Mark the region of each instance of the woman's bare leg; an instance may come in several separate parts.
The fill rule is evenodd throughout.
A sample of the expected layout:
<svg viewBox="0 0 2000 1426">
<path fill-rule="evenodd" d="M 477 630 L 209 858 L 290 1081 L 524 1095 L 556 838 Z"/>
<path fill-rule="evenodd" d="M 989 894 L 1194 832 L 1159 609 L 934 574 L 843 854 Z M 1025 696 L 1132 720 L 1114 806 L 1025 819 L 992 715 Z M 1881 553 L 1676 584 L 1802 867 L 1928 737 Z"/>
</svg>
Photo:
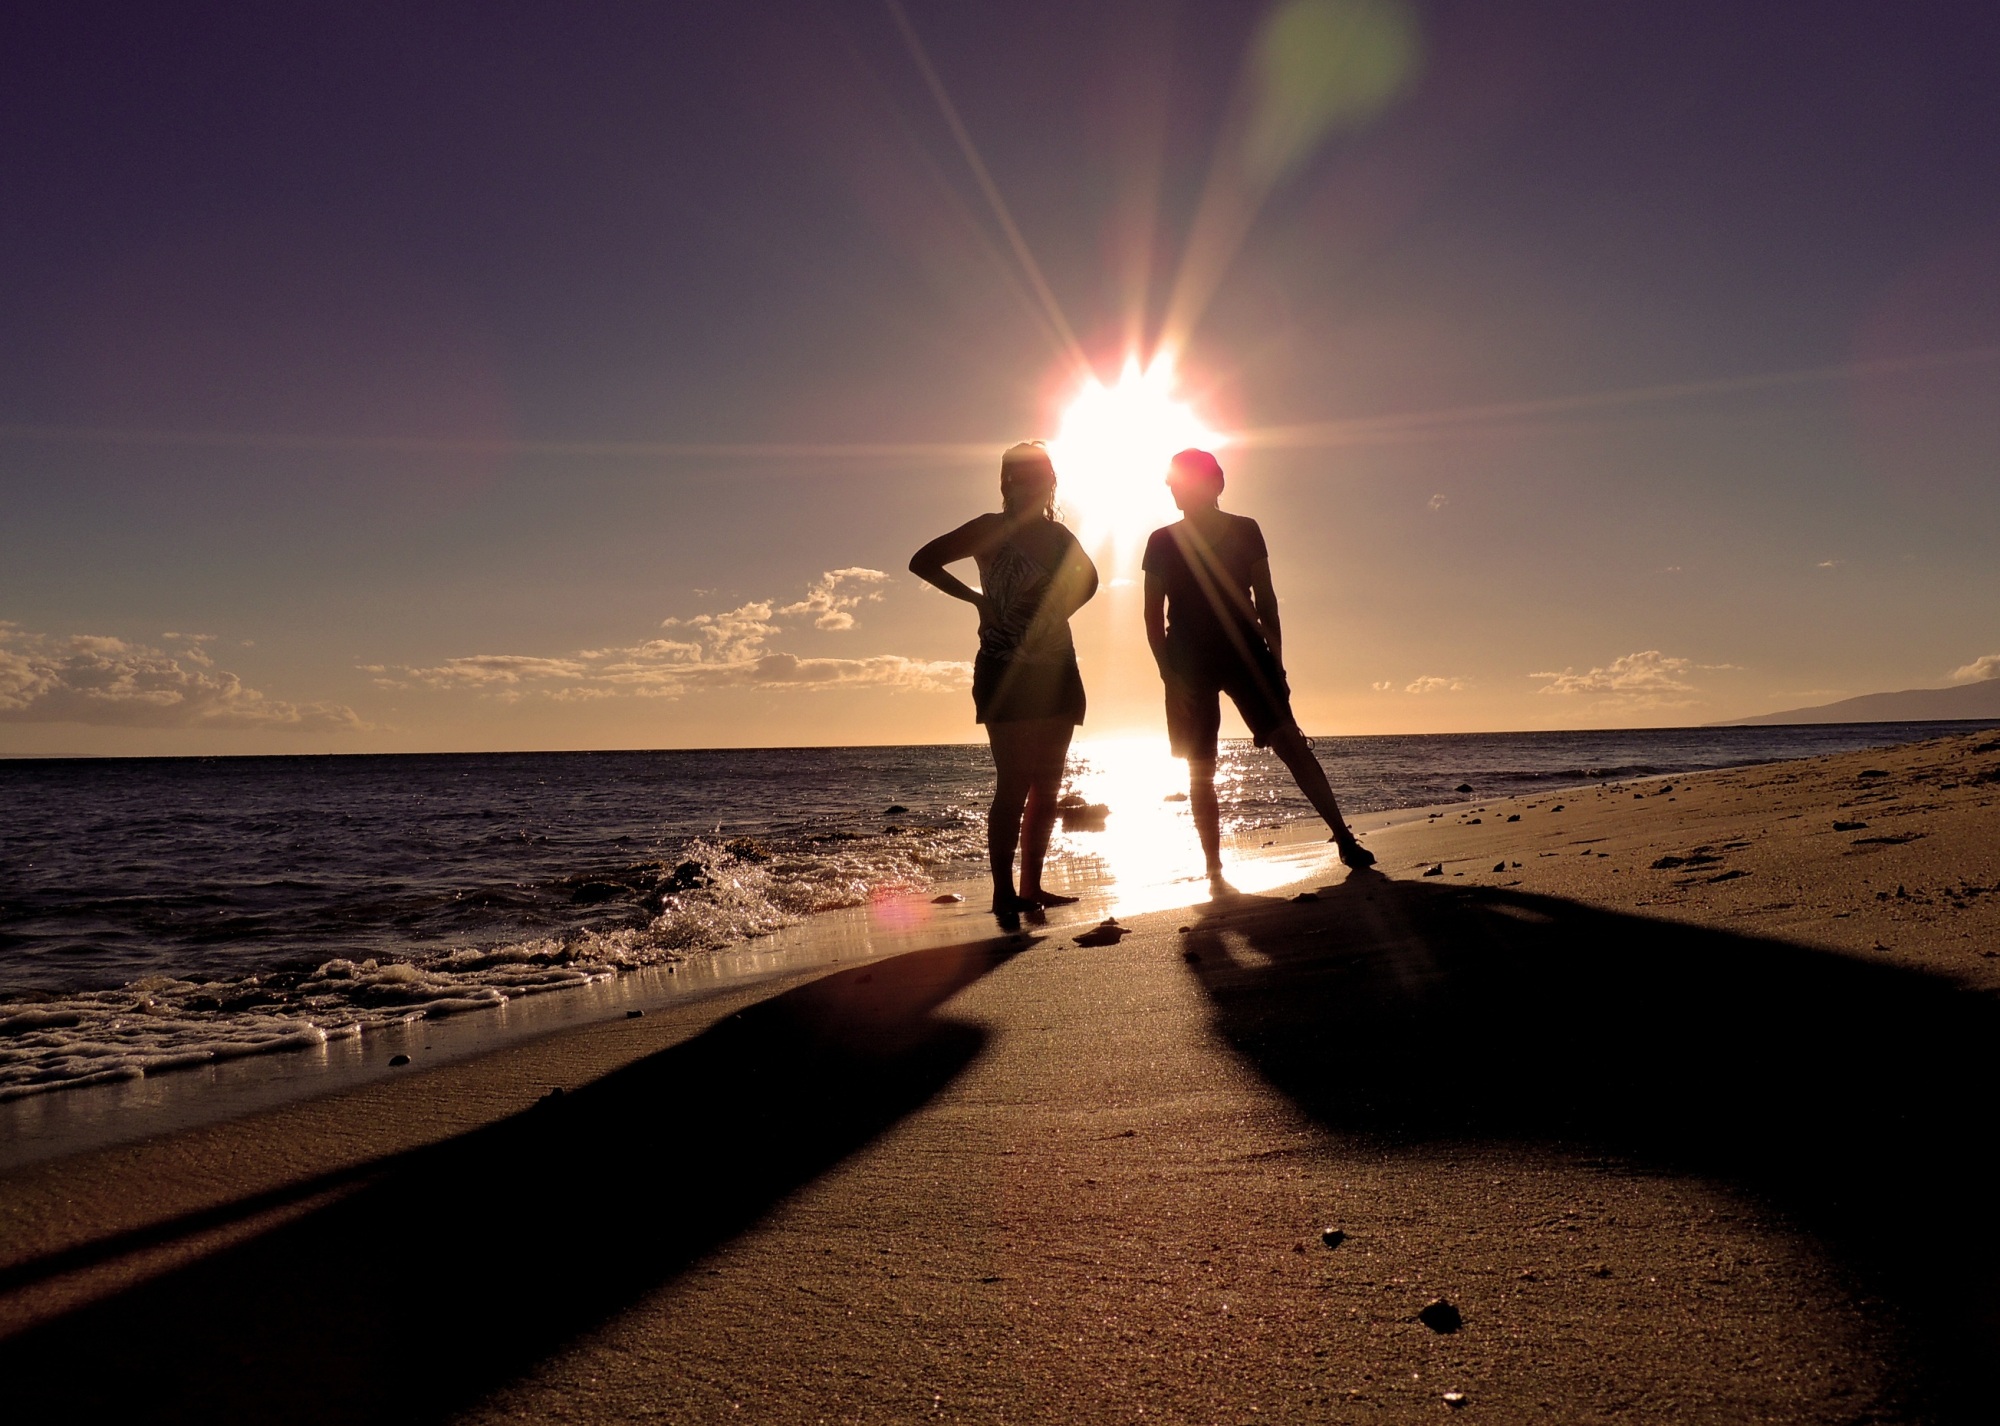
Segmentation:
<svg viewBox="0 0 2000 1426">
<path fill-rule="evenodd" d="M 997 913 L 1011 913 L 1020 909 L 1014 883 L 1013 866 L 1032 780 L 1023 723 L 1000 723 L 986 725 L 996 768 L 996 787 L 986 827 L 993 892 L 992 909 Z"/>
<path fill-rule="evenodd" d="M 1057 801 L 1074 726 L 1065 720 L 1049 719 L 1019 725 L 1034 730 L 1029 736 L 1030 782 L 1025 811 L 1021 851 L 1020 897 L 1043 906 L 1073 903 L 1077 898 L 1046 892 L 1041 883 L 1042 872 L 1057 813 Z"/>
</svg>

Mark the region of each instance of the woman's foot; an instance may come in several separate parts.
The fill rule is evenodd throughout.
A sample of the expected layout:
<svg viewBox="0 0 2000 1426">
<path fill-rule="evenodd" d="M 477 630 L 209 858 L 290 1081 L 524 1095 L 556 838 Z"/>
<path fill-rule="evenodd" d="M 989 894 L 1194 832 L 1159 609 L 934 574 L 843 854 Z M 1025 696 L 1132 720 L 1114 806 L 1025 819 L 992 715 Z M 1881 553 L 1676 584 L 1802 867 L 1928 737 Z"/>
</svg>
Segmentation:
<svg viewBox="0 0 2000 1426">
<path fill-rule="evenodd" d="M 1378 858 L 1357 841 L 1350 832 L 1336 834 L 1330 839 L 1337 845 L 1339 860 L 1351 870 L 1362 870 L 1374 866 Z"/>
<path fill-rule="evenodd" d="M 1060 894 L 1041 889 L 1030 891 L 1024 891 L 1020 897 L 1025 909 L 1030 906 L 1044 908 L 1077 904 L 1079 897 Z"/>
<path fill-rule="evenodd" d="M 1010 891 L 1005 893 L 995 893 L 990 909 L 996 916 L 1017 916 L 1021 913 L 1040 909 L 1040 902 L 1017 895 Z"/>
</svg>

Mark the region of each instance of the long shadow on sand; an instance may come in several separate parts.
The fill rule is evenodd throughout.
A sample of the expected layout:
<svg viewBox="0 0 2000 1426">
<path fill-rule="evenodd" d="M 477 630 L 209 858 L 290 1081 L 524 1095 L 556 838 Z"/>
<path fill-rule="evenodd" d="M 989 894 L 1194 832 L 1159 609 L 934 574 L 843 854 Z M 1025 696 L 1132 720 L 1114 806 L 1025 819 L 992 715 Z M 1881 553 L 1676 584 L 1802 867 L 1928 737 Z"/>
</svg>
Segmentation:
<svg viewBox="0 0 2000 1426">
<path fill-rule="evenodd" d="M 752 1006 L 693 1038 L 507 1121 L 391 1160 L 347 1197 L 258 1237 L 0 1343 L 0 1389 L 11 1420 L 426 1421 L 463 1408 L 666 1281 L 939 1092 L 983 1047 L 983 1030 L 934 1014 L 937 1007 L 1028 943 L 1008 940 L 924 950 L 823 978 Z"/>
<path fill-rule="evenodd" d="M 1220 1033 L 1271 1083 L 1331 1129 L 1388 1146 L 1471 1141 L 1544 1145 L 1733 1185 L 1815 1235 L 1894 1308 L 1908 1338 L 1906 1387 L 1917 1410 L 1962 1419 L 1991 1419 L 1971 1394 L 1989 1388 L 1996 1358 L 1991 1150 L 2000 1005 L 1938 977 L 1782 942 L 1612 913 L 1546 897 L 1396 883 L 1370 872 L 1322 892 L 1316 905 L 1232 895 L 1211 905 L 1187 940 Z"/>
</svg>

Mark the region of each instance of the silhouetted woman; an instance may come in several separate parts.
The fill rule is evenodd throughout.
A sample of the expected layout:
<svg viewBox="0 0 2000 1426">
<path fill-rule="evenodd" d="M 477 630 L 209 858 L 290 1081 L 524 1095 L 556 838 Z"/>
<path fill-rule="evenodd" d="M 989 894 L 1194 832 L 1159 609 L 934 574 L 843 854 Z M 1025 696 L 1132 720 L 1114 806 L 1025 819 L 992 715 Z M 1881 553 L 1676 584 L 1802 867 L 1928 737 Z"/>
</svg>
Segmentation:
<svg viewBox="0 0 2000 1426">
<path fill-rule="evenodd" d="M 1073 729 L 1085 718 L 1085 696 L 1067 620 L 1097 592 L 1098 574 L 1071 532 L 1054 517 L 1055 469 L 1039 442 L 1016 445 L 1002 455 L 1000 512 L 984 514 L 926 544 L 910 560 L 911 571 L 947 594 L 978 608 L 980 646 L 974 668 L 973 691 L 977 721 L 986 726 L 996 766 L 996 791 L 987 823 L 994 913 L 1009 917 L 1023 910 L 1075 900 L 1043 889 L 1041 877 Z M 976 562 L 982 588 L 974 590 L 944 568 L 966 558 Z M 1018 893 L 1012 871 L 1017 844 L 1021 863 Z"/>
</svg>

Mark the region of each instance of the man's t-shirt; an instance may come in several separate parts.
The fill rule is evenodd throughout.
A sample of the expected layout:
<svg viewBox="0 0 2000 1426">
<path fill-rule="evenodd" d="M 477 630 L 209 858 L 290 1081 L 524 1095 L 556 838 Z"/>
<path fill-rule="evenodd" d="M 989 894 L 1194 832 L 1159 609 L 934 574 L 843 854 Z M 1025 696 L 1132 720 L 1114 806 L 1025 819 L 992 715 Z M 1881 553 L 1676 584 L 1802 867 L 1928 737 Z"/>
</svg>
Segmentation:
<svg viewBox="0 0 2000 1426">
<path fill-rule="evenodd" d="M 1208 674 L 1272 658 L 1257 626 L 1251 596 L 1251 574 L 1257 563 L 1268 558 L 1267 547 L 1256 520 L 1217 511 L 1220 517 L 1207 540 L 1186 520 L 1154 531 L 1148 541 L 1142 567 L 1147 574 L 1158 576 L 1165 586 L 1169 662 L 1182 672 Z"/>
</svg>

